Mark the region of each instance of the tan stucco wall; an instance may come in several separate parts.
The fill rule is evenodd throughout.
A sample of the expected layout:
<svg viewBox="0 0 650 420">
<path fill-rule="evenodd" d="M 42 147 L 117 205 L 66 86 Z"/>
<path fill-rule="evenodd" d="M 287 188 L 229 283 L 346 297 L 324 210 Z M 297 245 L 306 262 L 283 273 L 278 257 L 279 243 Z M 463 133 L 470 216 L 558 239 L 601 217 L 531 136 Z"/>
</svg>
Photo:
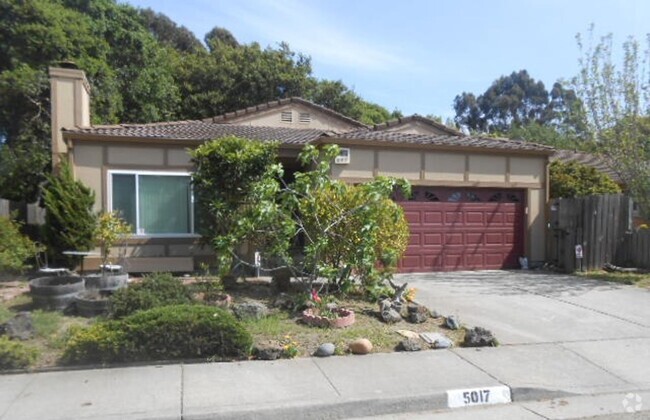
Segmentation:
<svg viewBox="0 0 650 420">
<path fill-rule="evenodd" d="M 333 116 L 327 114 L 316 109 L 295 103 L 290 103 L 281 106 L 275 107 L 265 111 L 260 111 L 254 114 L 229 119 L 227 122 L 232 124 L 289 128 L 304 128 L 330 130 L 337 132 L 343 132 L 352 130 L 358 127 Z M 281 113 L 291 111 L 293 115 L 293 122 L 289 123 L 281 121 Z M 309 113 L 311 118 L 310 123 L 303 123 L 299 122 L 299 113 Z"/>
<path fill-rule="evenodd" d="M 375 152 L 373 149 L 353 148 L 351 151 L 349 164 L 332 164 L 332 176 L 335 178 L 360 178 L 373 179 Z"/>
<path fill-rule="evenodd" d="M 425 153 L 425 179 L 428 180 L 453 181 L 463 181 L 465 176 L 466 156 L 465 154 L 457 153 L 443 153 Z"/>
<path fill-rule="evenodd" d="M 379 175 L 401 177 L 408 179 L 420 179 L 421 157 L 421 153 L 413 151 L 407 151 L 379 150 L 378 155 L 378 171 Z"/>
<path fill-rule="evenodd" d="M 153 166 L 162 166 L 165 164 L 164 159 L 164 149 L 155 147 L 113 146 L 108 147 L 107 162 L 110 165 L 130 165 Z"/>
<path fill-rule="evenodd" d="M 529 189 L 527 198 L 529 235 L 529 239 L 528 243 L 530 244 L 529 257 L 532 261 L 543 261 L 545 258 L 545 241 L 546 237 L 545 230 L 545 199 L 546 195 L 544 189 Z"/>
<path fill-rule="evenodd" d="M 544 179 L 546 170 L 545 167 L 545 163 L 543 159 L 523 157 L 510 157 L 510 182 L 540 182 Z"/>
<path fill-rule="evenodd" d="M 94 208 L 95 211 L 100 211 L 102 208 L 102 194 L 103 188 L 102 183 L 104 178 L 102 174 L 103 158 L 103 149 L 101 145 L 84 144 L 74 147 L 74 173 L 76 178 L 92 189 L 95 193 L 96 198 Z"/>
<path fill-rule="evenodd" d="M 479 155 L 469 155 L 469 160 L 468 177 L 469 181 L 496 182 L 505 183 L 506 179 L 507 159 L 503 156 Z"/>
<path fill-rule="evenodd" d="M 167 153 L 168 153 L 168 165 L 175 166 L 190 166 L 191 164 L 189 152 L 186 148 L 181 150 L 177 149 L 169 149 Z"/>
</svg>

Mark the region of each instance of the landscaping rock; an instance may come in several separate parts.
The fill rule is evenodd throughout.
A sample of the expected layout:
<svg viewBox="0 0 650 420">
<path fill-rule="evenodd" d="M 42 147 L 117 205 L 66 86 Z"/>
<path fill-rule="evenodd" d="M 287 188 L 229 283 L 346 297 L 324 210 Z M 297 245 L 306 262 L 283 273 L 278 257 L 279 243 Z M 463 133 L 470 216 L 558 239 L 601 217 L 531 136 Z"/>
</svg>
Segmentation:
<svg viewBox="0 0 650 420">
<path fill-rule="evenodd" d="M 461 325 L 459 320 L 458 319 L 455 315 L 451 315 L 446 318 L 445 323 L 445 324 L 449 329 L 456 330 L 460 329 Z"/>
<path fill-rule="evenodd" d="M 412 323 L 424 323 L 429 319 L 430 313 L 428 309 L 425 306 L 417 304 L 410 304 L 408 307 L 408 321 Z"/>
<path fill-rule="evenodd" d="M 258 320 L 263 318 L 268 315 L 268 308 L 263 304 L 259 302 L 247 302 L 234 305 L 233 310 L 234 314 L 241 320 L 254 319 Z"/>
<path fill-rule="evenodd" d="M 283 351 L 282 347 L 274 345 L 261 345 L 256 347 L 255 352 L 257 359 L 262 360 L 275 360 L 279 359 L 282 355 Z"/>
<path fill-rule="evenodd" d="M 437 349 L 444 349 L 453 347 L 453 342 L 447 337 L 443 335 L 441 335 L 441 336 L 437 338 L 431 346 L 432 348 Z"/>
<path fill-rule="evenodd" d="M 489 346 L 494 347 L 498 345 L 497 339 L 493 336 L 492 332 L 486 329 L 480 327 L 477 327 L 467 330 L 464 341 L 463 345 L 466 347 L 487 347 Z"/>
<path fill-rule="evenodd" d="M 0 335 L 7 335 L 10 339 L 28 340 L 34 336 L 34 330 L 31 313 L 23 311 L 18 313 L 10 320 L 0 326 Z"/>
<path fill-rule="evenodd" d="M 389 299 L 385 299 L 379 302 L 380 310 L 380 315 L 382 320 L 387 323 L 394 323 L 398 322 L 402 320 L 402 316 L 398 310 L 394 307 L 395 303 Z"/>
<path fill-rule="evenodd" d="M 272 306 L 276 308 L 285 309 L 290 309 L 294 306 L 294 302 L 291 296 L 286 293 L 280 293 L 279 295 L 275 297 L 272 303 Z"/>
<path fill-rule="evenodd" d="M 360 355 L 371 353 L 373 346 L 370 340 L 363 338 L 352 341 L 349 345 L 349 348 L 352 353 Z"/>
<path fill-rule="evenodd" d="M 415 339 L 419 338 L 419 334 L 416 332 L 408 330 L 397 330 L 396 332 L 406 338 L 415 338 Z"/>
<path fill-rule="evenodd" d="M 335 352 L 336 348 L 334 344 L 332 343 L 325 343 L 320 345 L 314 354 L 315 356 L 320 357 L 327 357 L 332 356 Z"/>
<path fill-rule="evenodd" d="M 420 351 L 422 348 L 421 343 L 418 339 L 408 338 L 404 340 L 402 340 L 399 344 L 398 349 L 402 351 L 412 352 L 415 351 Z"/>
</svg>

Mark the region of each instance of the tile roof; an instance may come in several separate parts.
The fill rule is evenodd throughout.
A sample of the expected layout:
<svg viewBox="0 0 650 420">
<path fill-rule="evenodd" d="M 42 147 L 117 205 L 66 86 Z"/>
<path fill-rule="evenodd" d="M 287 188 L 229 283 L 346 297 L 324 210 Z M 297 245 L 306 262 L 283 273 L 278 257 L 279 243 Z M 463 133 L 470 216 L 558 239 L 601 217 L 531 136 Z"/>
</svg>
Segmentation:
<svg viewBox="0 0 650 420">
<path fill-rule="evenodd" d="M 555 149 L 549 146 L 518 140 L 513 140 L 498 138 L 446 135 L 414 134 L 386 131 L 357 130 L 336 136 L 336 137 L 344 139 L 392 143 L 400 143 L 420 145 L 451 146 L 486 149 L 503 150 L 531 151 L 552 153 Z"/>
<path fill-rule="evenodd" d="M 379 124 L 375 124 L 371 129 L 378 131 L 384 130 L 388 128 L 398 126 L 407 123 L 411 121 L 421 122 L 428 125 L 432 126 L 437 129 L 451 135 L 460 136 L 465 136 L 461 131 L 454 129 L 436 121 L 430 118 L 425 117 L 415 114 L 410 116 L 402 117 Z"/>
<path fill-rule="evenodd" d="M 310 107 L 324 113 L 344 121 L 356 127 L 367 127 L 367 125 L 326 107 L 298 97 L 292 97 L 264 103 L 254 106 L 205 119 L 206 122 L 225 123 L 233 119 L 246 115 L 253 114 L 257 112 L 277 107 L 291 103 L 295 103 Z"/>
<path fill-rule="evenodd" d="M 622 181 L 618 173 L 614 170 L 612 165 L 605 157 L 594 154 L 569 150 L 557 150 L 555 154 L 551 156 L 550 160 L 552 161 L 559 160 L 565 163 L 574 161 L 594 168 L 600 172 L 604 173 L 610 176 L 612 180 L 620 184 Z"/>
<path fill-rule="evenodd" d="M 201 121 L 180 121 L 174 122 L 143 124 L 126 124 L 103 126 L 82 127 L 63 130 L 64 133 L 77 134 L 85 134 L 117 138 L 122 137 L 136 138 L 159 139 L 187 140 L 204 141 L 232 135 L 252 140 L 267 141 L 278 141 L 284 144 L 306 144 L 331 133 L 323 130 L 315 129 L 305 129 L 283 128 L 227 124 L 220 124 Z"/>
</svg>

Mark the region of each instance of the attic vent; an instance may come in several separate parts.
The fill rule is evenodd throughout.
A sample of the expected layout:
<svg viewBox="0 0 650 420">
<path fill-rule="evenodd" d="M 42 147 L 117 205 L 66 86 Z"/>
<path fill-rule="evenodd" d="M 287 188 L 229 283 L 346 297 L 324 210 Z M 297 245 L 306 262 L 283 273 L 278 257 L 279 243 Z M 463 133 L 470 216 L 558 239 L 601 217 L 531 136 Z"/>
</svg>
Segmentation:
<svg viewBox="0 0 650 420">
<path fill-rule="evenodd" d="M 350 162 L 350 149 L 348 148 L 340 148 L 340 150 L 339 155 L 335 157 L 335 161 L 334 159 L 335 164 L 349 164 Z"/>
<path fill-rule="evenodd" d="M 310 113 L 300 113 L 299 116 L 299 122 L 302 123 L 308 123 L 312 120 L 311 119 Z"/>
<path fill-rule="evenodd" d="M 281 113 L 281 121 L 291 123 L 292 121 L 292 112 L 290 111 L 284 111 L 282 112 Z"/>
</svg>

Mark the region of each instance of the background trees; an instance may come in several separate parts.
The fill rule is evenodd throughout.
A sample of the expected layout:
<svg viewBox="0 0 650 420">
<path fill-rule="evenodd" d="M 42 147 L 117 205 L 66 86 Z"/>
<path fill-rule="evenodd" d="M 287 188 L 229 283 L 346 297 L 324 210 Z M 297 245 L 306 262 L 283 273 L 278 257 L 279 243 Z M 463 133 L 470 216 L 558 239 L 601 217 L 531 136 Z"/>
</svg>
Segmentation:
<svg viewBox="0 0 650 420">
<path fill-rule="evenodd" d="M 205 45 L 186 28 L 179 26 L 166 16 L 147 9 L 142 10 L 111 0 L 0 0 L 0 142 L 0 197 L 18 201 L 34 202 L 50 165 L 50 111 L 47 67 L 71 60 L 85 71 L 92 86 L 91 116 L 94 124 L 123 122 L 146 123 L 166 120 L 203 118 L 285 97 L 301 96 L 368 123 L 384 122 L 392 114 L 381 106 L 366 102 L 341 82 L 322 81 L 313 77 L 309 56 L 291 51 L 287 43 L 265 48 L 256 43 L 242 44 L 227 29 L 217 26 L 205 35 Z"/>
</svg>

